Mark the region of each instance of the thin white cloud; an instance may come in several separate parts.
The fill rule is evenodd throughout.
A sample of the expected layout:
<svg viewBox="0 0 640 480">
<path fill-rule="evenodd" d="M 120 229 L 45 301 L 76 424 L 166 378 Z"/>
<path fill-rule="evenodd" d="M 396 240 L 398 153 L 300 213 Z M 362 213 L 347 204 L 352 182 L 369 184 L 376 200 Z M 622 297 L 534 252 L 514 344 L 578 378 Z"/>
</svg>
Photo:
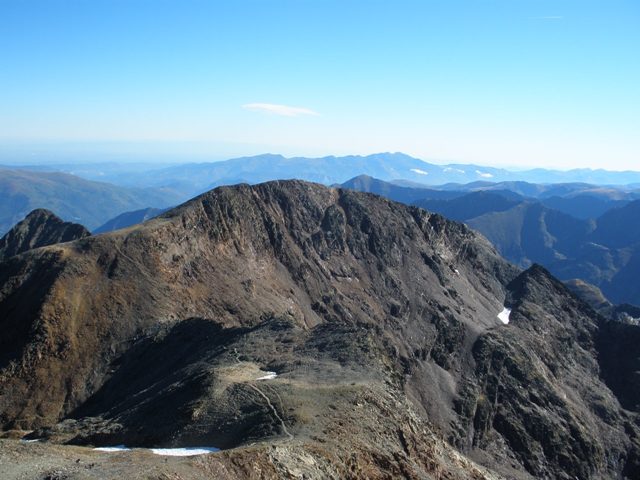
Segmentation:
<svg viewBox="0 0 640 480">
<path fill-rule="evenodd" d="M 265 103 L 251 103 L 249 104 L 242 105 L 242 108 L 252 111 L 259 112 L 268 113 L 282 116 L 295 117 L 307 115 L 312 116 L 317 116 L 320 114 L 312 110 L 307 108 Z"/>
</svg>

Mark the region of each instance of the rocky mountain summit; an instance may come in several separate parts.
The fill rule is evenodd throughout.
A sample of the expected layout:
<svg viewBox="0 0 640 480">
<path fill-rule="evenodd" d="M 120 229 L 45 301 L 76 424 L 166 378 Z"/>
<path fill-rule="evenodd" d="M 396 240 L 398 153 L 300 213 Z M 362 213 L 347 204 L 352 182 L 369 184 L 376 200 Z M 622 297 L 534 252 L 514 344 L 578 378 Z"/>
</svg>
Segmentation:
<svg viewBox="0 0 640 480">
<path fill-rule="evenodd" d="M 218 187 L 152 220 L 132 228 L 29 251 L 0 262 L 0 428 L 6 432 L 32 431 L 27 438 L 48 440 L 57 453 L 59 444 L 143 447 L 215 446 L 224 450 L 184 466 L 191 478 L 496 478 L 623 479 L 640 478 L 640 438 L 637 372 L 639 327 L 605 320 L 537 264 L 523 272 L 501 258 L 488 241 L 463 225 L 377 196 L 297 181 L 278 181 L 252 186 Z M 149 468 L 160 468 L 143 454 L 121 453 L 118 461 L 129 458 L 130 478 L 144 478 Z M 25 445 L 23 455 L 42 456 L 47 444 Z M 67 478 L 90 478 L 74 465 L 66 467 Z M 100 464 L 105 477 L 115 477 L 118 468 Z M 14 457 L 0 453 L 0 463 L 15 465 Z M 34 469 L 32 479 L 47 472 Z M 17 451 L 11 444 L 1 451 Z"/>
<path fill-rule="evenodd" d="M 36 209 L 31 212 L 0 239 L 0 260 L 22 253 L 31 249 L 75 240 L 90 236 L 90 232 L 82 225 L 69 222 L 65 222 L 52 212 L 45 209 Z"/>
</svg>

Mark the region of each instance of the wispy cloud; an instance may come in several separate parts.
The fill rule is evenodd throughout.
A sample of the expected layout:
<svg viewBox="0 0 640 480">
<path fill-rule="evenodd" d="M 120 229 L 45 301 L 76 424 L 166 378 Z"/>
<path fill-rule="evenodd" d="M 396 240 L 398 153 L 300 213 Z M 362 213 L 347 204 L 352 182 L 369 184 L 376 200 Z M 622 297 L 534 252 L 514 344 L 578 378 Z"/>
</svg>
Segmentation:
<svg viewBox="0 0 640 480">
<path fill-rule="evenodd" d="M 242 108 L 252 111 L 268 113 L 282 116 L 293 117 L 308 115 L 313 116 L 317 116 L 320 114 L 312 110 L 307 108 L 265 103 L 252 103 L 243 105 Z"/>
<path fill-rule="evenodd" d="M 530 19 L 535 20 L 551 20 L 549 21 L 558 20 L 563 20 L 564 18 L 564 16 L 551 15 L 547 16 L 542 16 L 530 17 Z"/>
</svg>

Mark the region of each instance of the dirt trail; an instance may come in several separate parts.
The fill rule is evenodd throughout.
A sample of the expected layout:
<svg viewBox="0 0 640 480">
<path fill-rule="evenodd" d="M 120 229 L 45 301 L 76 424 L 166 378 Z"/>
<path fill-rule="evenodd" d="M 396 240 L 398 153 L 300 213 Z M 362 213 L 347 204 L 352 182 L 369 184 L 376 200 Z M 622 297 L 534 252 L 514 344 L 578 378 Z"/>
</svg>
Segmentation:
<svg viewBox="0 0 640 480">
<path fill-rule="evenodd" d="M 294 440 L 294 436 L 289 432 L 283 419 L 278 413 L 276 408 L 274 407 L 269 398 L 261 389 L 253 384 L 249 383 L 248 385 L 262 396 L 266 401 L 268 406 L 272 411 L 274 415 L 280 422 L 284 433 L 288 436 L 290 440 Z"/>
</svg>

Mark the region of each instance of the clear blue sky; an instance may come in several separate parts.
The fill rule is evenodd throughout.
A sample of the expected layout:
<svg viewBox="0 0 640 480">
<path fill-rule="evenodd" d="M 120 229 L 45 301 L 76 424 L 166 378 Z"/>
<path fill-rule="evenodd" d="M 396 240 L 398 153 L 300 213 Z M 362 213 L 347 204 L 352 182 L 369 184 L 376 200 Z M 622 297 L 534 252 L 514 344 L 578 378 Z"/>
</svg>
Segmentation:
<svg viewBox="0 0 640 480">
<path fill-rule="evenodd" d="M 214 157 L 267 151 L 305 155 L 401 151 L 431 160 L 507 165 L 578 166 L 640 169 L 640 0 L 231 0 L 227 1 L 163 0 L 0 0 L 0 147 L 45 145 L 53 149 L 75 144 L 97 149 L 110 147 L 161 155 L 165 151 Z"/>
</svg>

